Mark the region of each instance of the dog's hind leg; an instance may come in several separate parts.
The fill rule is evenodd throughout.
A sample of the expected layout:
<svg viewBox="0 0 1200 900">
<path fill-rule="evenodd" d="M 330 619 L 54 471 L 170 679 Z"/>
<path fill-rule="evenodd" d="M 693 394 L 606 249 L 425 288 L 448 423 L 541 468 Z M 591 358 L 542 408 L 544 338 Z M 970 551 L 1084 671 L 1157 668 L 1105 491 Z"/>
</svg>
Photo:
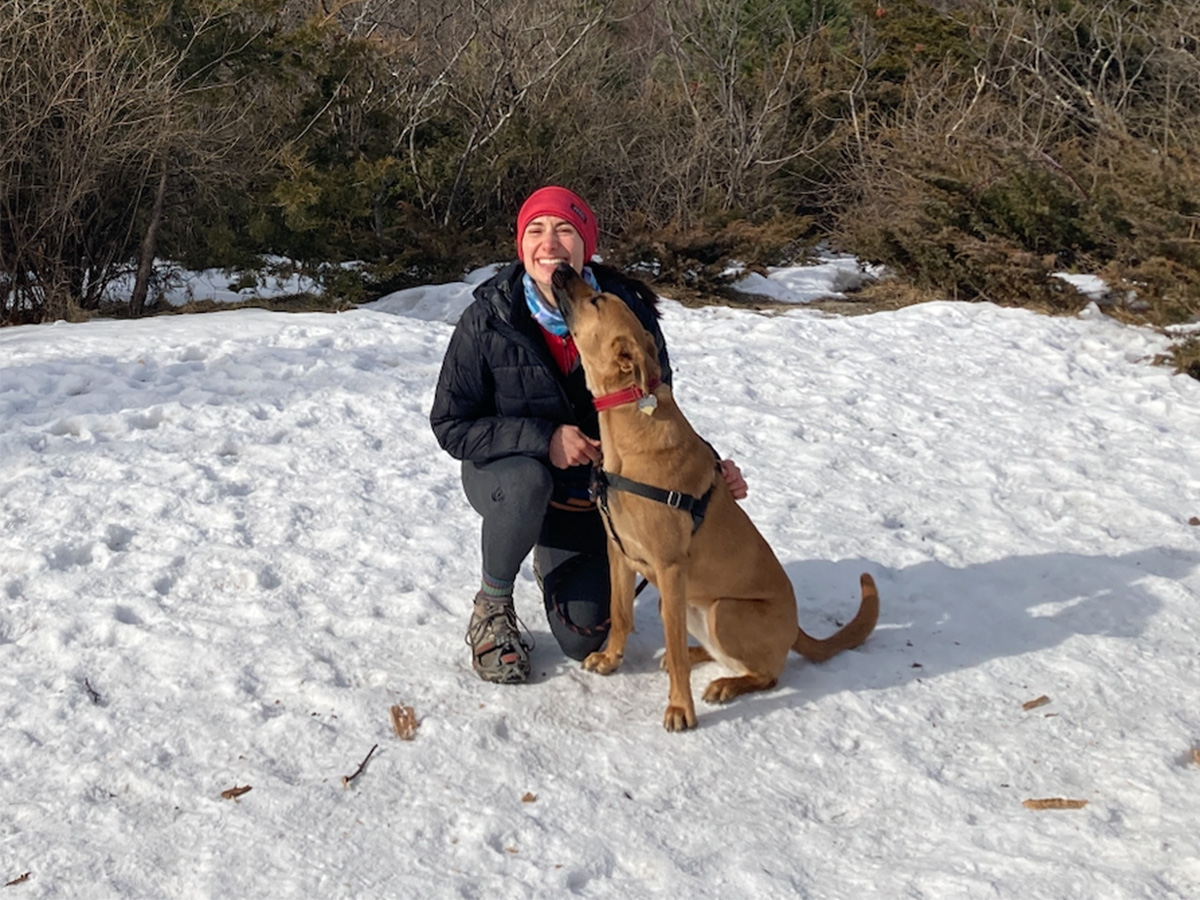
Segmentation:
<svg viewBox="0 0 1200 900">
<path fill-rule="evenodd" d="M 707 636 L 705 643 L 716 661 L 739 674 L 735 676 L 716 679 L 708 685 L 703 695 L 705 702 L 724 703 L 742 694 L 774 688 L 785 666 L 789 649 L 787 638 L 794 622 L 782 604 L 758 600 L 720 599 L 711 604 L 706 614 Z"/>
<path fill-rule="evenodd" d="M 703 695 L 705 701 L 711 703 L 725 703 L 745 693 L 768 690 L 774 687 L 777 683 L 777 677 L 761 674 L 748 674 L 746 675 L 715 679 L 706 688 Z"/>
</svg>

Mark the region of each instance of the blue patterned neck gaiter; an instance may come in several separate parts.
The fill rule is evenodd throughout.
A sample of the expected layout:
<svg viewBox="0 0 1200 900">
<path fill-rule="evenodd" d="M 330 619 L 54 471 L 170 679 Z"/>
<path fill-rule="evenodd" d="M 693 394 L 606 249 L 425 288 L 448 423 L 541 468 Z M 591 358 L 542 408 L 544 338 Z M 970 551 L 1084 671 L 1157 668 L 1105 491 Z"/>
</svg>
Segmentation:
<svg viewBox="0 0 1200 900">
<path fill-rule="evenodd" d="M 545 302 L 529 274 L 525 272 L 522 276 L 522 281 L 526 302 L 532 316 L 546 331 L 560 337 L 567 337 L 568 329 L 560 311 Z M 590 267 L 584 266 L 582 276 L 593 290 L 601 291 Z"/>
</svg>

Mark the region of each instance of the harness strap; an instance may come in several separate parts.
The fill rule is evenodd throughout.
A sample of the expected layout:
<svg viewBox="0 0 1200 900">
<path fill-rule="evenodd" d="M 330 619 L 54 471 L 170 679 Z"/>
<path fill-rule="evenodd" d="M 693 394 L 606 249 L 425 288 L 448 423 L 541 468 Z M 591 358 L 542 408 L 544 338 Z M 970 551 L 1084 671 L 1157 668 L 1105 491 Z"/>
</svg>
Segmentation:
<svg viewBox="0 0 1200 900">
<path fill-rule="evenodd" d="M 605 471 L 597 467 L 592 471 L 591 492 L 607 520 L 608 516 L 607 489 L 611 489 L 637 495 L 666 505 L 690 514 L 693 521 L 692 534 L 696 532 L 701 525 L 716 484 L 715 480 L 703 497 L 698 497 L 671 490 L 666 490 Z M 620 542 L 618 537 L 616 541 L 620 548 Z"/>
<path fill-rule="evenodd" d="M 693 520 L 693 533 L 698 529 L 703 520 L 713 490 L 712 486 L 701 498 L 671 490 L 666 490 L 600 470 L 600 478 L 612 489 L 644 497 L 690 514 Z"/>
<path fill-rule="evenodd" d="M 606 472 L 598 466 L 594 466 L 591 473 L 589 488 L 590 497 L 601 512 L 607 530 L 620 551 L 625 555 L 625 549 L 613 523 L 608 504 L 608 488 L 622 490 L 655 500 L 690 513 L 693 519 L 693 535 L 698 530 L 702 523 L 710 500 L 717 483 L 715 479 L 706 493 L 699 498 L 674 491 L 665 491 L 659 488 Z M 635 599 L 648 586 L 648 579 L 643 577 L 634 592 Z M 722 477 L 719 458 L 715 450 L 709 445 L 718 461 L 715 466 L 716 478 Z"/>
</svg>

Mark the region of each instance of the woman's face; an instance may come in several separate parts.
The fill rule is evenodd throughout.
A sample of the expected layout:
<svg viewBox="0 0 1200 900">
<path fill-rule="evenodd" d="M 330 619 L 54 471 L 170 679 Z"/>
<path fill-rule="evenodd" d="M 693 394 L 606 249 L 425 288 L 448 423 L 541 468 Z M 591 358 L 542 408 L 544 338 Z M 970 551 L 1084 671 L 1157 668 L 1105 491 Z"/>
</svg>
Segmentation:
<svg viewBox="0 0 1200 900">
<path fill-rule="evenodd" d="M 545 300 L 555 306 L 551 285 L 551 278 L 555 269 L 560 262 L 567 262 L 576 272 L 581 274 L 585 262 L 583 238 L 570 222 L 551 215 L 544 215 L 533 219 L 528 223 L 521 239 L 521 261 Z"/>
</svg>

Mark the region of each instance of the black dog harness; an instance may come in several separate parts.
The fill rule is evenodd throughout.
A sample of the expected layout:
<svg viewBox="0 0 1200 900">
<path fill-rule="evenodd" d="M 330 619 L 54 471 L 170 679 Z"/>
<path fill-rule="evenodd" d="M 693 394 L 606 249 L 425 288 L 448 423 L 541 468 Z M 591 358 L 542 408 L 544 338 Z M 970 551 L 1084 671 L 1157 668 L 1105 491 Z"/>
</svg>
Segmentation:
<svg viewBox="0 0 1200 900">
<path fill-rule="evenodd" d="M 708 445 L 716 459 L 714 480 L 703 496 L 697 497 L 672 490 L 667 490 L 608 472 L 597 466 L 593 466 L 589 487 L 589 495 L 601 512 L 607 531 L 622 554 L 629 557 L 613 523 L 608 501 L 608 490 L 613 490 L 634 494 L 666 505 L 690 514 L 693 522 L 692 535 L 701 527 L 718 478 L 722 478 L 719 456 L 712 446 Z M 657 399 L 653 391 L 661 383 L 655 378 L 650 381 L 648 393 L 636 384 L 625 389 L 595 398 L 593 403 L 598 412 L 618 406 L 636 402 L 639 411 L 651 416 L 657 406 Z M 646 586 L 644 579 L 635 592 L 635 597 Z"/>
<path fill-rule="evenodd" d="M 625 549 L 613 524 L 608 502 L 608 490 L 613 490 L 634 494 L 666 505 L 690 514 L 693 522 L 692 533 L 696 532 L 702 524 L 716 483 L 716 479 L 704 495 L 698 497 L 671 490 L 666 490 L 605 471 L 598 467 L 594 467 L 591 475 L 590 494 L 602 513 L 607 529 L 620 550 L 625 554 Z M 716 476 L 720 477 L 720 463 L 715 466 Z"/>
</svg>

